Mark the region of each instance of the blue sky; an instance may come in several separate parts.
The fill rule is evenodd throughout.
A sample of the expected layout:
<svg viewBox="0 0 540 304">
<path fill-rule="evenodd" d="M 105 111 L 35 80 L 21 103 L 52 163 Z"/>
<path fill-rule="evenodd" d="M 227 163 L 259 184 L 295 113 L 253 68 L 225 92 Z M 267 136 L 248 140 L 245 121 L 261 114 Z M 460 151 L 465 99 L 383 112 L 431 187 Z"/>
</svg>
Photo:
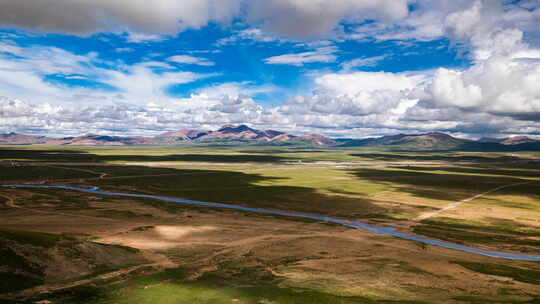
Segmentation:
<svg viewBox="0 0 540 304">
<path fill-rule="evenodd" d="M 9 29 L 1 31 L 5 34 L 12 34 L 11 43 L 21 47 L 51 47 L 63 49 L 76 55 L 85 56 L 95 54 L 95 61 L 90 64 L 118 71 L 118 65 L 133 65 L 150 61 L 171 64 L 170 68 L 157 66 L 153 69 L 158 75 L 162 72 L 179 70 L 210 75 L 205 78 L 184 84 L 172 85 L 164 89 L 170 97 L 186 97 L 204 88 L 232 82 L 248 82 L 253 86 L 274 86 L 272 90 L 255 94 L 254 97 L 263 104 L 275 105 L 295 94 L 314 89 L 309 83 L 313 73 L 328 72 L 338 72 L 345 69 L 343 65 L 355 59 L 375 59 L 360 66 L 349 67 L 347 71 L 393 72 L 418 71 L 434 69 L 441 67 L 467 67 L 470 59 L 458 54 L 458 49 L 451 47 L 448 39 L 443 38 L 431 41 L 403 42 L 398 40 L 382 41 L 369 40 L 363 41 L 350 40 L 336 41 L 323 40 L 322 46 L 309 46 L 313 42 L 274 40 L 267 42 L 241 38 L 235 41 L 225 42 L 237 32 L 250 31 L 250 27 L 223 28 L 213 23 L 200 29 L 186 31 L 174 36 L 131 42 L 128 35 L 97 34 L 87 37 L 57 34 L 35 34 Z M 43 75 L 45 79 L 60 86 L 91 88 L 95 90 L 115 90 L 116 88 L 96 79 L 81 79 L 72 77 L 85 75 L 67 75 L 59 73 Z M 319 52 L 323 48 L 328 48 L 327 56 L 336 57 L 331 59 L 295 64 L 270 64 L 264 60 L 285 54 L 300 54 L 308 52 Z M 177 63 L 168 59 L 178 55 L 191 57 L 197 62 L 189 63 Z"/>
<path fill-rule="evenodd" d="M 16 3 L 0 2 L 0 131 L 44 134 L 58 136 L 94 133 L 125 135 L 151 135 L 182 128 L 216 128 L 225 123 L 246 123 L 259 128 L 274 128 L 296 133 L 313 132 L 339 137 L 360 137 L 389 134 L 440 131 L 468 137 L 540 134 L 540 125 L 535 118 L 540 116 L 540 75 L 538 42 L 540 2 L 536 0 L 513 1 L 343 0 L 332 2 L 321 0 L 224 0 L 186 0 L 182 5 L 172 0 L 159 0 L 152 6 L 141 0 L 103 0 L 82 4 L 61 0 L 45 0 L 37 4 L 30 0 L 21 0 Z"/>
</svg>

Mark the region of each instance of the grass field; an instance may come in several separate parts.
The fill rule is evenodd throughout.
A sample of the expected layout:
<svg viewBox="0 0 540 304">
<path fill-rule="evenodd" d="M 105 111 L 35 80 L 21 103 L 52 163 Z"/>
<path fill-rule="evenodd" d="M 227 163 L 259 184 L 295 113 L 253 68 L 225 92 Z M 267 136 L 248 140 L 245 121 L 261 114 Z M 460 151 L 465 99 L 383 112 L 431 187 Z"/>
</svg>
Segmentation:
<svg viewBox="0 0 540 304">
<path fill-rule="evenodd" d="M 10 257 L 11 269 L 19 265 L 22 271 L 2 272 L 3 281 L 10 281 L 20 289 L 44 284 L 41 291 L 9 295 L 9 300 L 31 301 L 48 300 L 57 303 L 420 303 L 538 303 L 540 263 L 498 260 L 307 220 L 174 204 L 152 200 L 112 197 L 57 190 L 0 188 L 0 243 L 3 256 Z M 533 153 L 393 153 L 353 149 L 327 149 L 243 147 L 206 147 L 185 145 L 173 147 L 46 147 L 35 146 L 0 147 L 0 180 L 1 184 L 26 183 L 95 186 L 112 191 L 150 194 L 271 209 L 303 212 L 352 219 L 480 248 L 519 253 L 540 254 L 540 167 Z M 135 269 L 132 264 L 105 268 L 84 268 L 87 274 L 59 284 L 44 261 L 30 284 L 19 275 L 35 268 L 27 266 L 28 254 L 45 247 L 48 253 L 63 247 L 66 239 L 91 244 L 116 245 L 86 257 L 86 261 L 111 260 L 110 252 L 145 256 L 149 264 Z M 13 287 L 1 285 L 1 294 Z"/>
</svg>

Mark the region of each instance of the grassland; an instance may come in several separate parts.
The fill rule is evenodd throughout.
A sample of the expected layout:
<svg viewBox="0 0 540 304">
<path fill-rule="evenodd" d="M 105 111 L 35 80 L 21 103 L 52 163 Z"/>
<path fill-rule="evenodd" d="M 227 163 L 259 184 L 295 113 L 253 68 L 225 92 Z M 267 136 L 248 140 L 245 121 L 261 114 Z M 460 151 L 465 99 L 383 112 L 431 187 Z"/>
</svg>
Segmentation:
<svg viewBox="0 0 540 304">
<path fill-rule="evenodd" d="M 166 203 L 152 200 L 109 197 L 60 190 L 0 188 L 0 241 L 10 243 L 10 253 L 4 248 L 2 254 L 27 275 L 32 268 L 21 262 L 23 248 L 45 248 L 52 251 L 66 240 L 118 246 L 119 250 L 137 249 L 151 264 L 134 270 L 128 266 L 86 270 L 85 281 L 75 276 L 61 289 L 50 276 L 36 274 L 30 285 L 14 272 L 3 279 L 14 283 L 1 290 L 20 289 L 43 284 L 45 291 L 10 296 L 11 300 L 28 301 L 49 300 L 56 303 L 385 303 L 535 303 L 540 297 L 538 277 L 539 263 L 503 261 L 371 234 L 367 232 L 298 219 Z M 475 247 L 510 252 L 540 254 L 540 168 L 533 153 L 392 153 L 352 149 L 327 149 L 244 147 L 204 147 L 187 145 L 175 147 L 0 147 L 0 182 L 4 184 L 19 183 L 90 185 L 113 191 L 151 194 L 280 210 L 297 211 L 357 220 Z M 444 209 L 435 216 L 419 220 L 420 215 Z M 474 196 L 502 186 L 508 186 L 479 197 Z M 97 253 L 86 260 L 104 259 Z M 467 200 L 447 210 L 443 208 L 463 200 Z"/>
</svg>

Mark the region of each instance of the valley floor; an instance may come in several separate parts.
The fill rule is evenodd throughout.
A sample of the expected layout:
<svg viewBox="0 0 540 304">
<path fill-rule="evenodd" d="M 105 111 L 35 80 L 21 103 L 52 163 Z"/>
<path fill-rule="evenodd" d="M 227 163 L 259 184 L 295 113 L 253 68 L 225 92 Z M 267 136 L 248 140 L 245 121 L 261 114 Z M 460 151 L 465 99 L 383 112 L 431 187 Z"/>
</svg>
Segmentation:
<svg viewBox="0 0 540 304">
<path fill-rule="evenodd" d="M 111 197 L 54 189 L 22 189 L 0 188 L 0 250 L 5 258 L 0 266 L 0 297 L 8 303 L 46 300 L 55 303 L 405 303 L 533 303 L 540 301 L 540 263 L 513 261 L 486 257 L 304 219 L 173 204 L 150 199 Z M 400 231 L 479 248 L 540 256 L 540 165 L 535 154 L 457 153 L 391 153 L 358 150 L 233 147 L 226 148 L 180 147 L 71 147 L 63 149 L 31 146 L 0 148 L 0 182 L 4 184 L 27 183 L 45 185 L 97 186 L 108 191 L 148 194 L 330 216 L 396 228 Z"/>
</svg>

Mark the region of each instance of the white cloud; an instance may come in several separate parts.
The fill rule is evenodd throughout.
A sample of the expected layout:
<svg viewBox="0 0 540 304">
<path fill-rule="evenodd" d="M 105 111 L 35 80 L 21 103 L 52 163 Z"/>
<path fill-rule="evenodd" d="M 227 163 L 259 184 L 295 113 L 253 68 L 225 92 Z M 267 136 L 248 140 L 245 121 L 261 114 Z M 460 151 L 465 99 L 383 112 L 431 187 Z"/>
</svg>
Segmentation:
<svg viewBox="0 0 540 304">
<path fill-rule="evenodd" d="M 251 96 L 262 93 L 269 93 L 278 89 L 272 85 L 255 85 L 250 82 L 246 81 L 244 82 L 230 82 L 207 86 L 198 90 L 197 90 L 196 94 L 213 98 L 220 98 L 226 96 L 237 98 L 242 95 L 247 96 Z"/>
<path fill-rule="evenodd" d="M 428 101 L 439 106 L 449 106 L 461 108 L 474 108 L 479 111 L 515 115 L 526 113 L 540 113 L 540 64 L 513 60 L 505 57 L 494 57 L 475 65 L 466 71 L 456 71 L 444 69 L 440 69 L 436 74 L 432 85 L 427 88 Z"/>
<path fill-rule="evenodd" d="M 335 62 L 338 58 L 333 54 L 337 52 L 337 48 L 332 46 L 327 47 L 322 47 L 317 49 L 313 51 L 298 53 L 294 53 L 275 56 L 264 59 L 264 62 L 268 64 L 278 64 L 285 65 L 302 66 L 307 63 L 328 63 Z"/>
<path fill-rule="evenodd" d="M 315 82 L 320 88 L 337 93 L 346 94 L 356 94 L 362 92 L 369 92 L 381 90 L 387 90 L 400 91 L 414 88 L 425 80 L 425 76 L 421 74 L 403 73 L 369 72 L 356 72 L 352 73 L 344 73 L 340 74 L 332 73 L 323 75 L 315 79 Z"/>
<path fill-rule="evenodd" d="M 451 13 L 446 16 L 445 23 L 448 32 L 453 36 L 458 38 L 462 38 L 469 37 L 473 32 L 478 30 L 480 26 L 491 26 L 488 24 L 484 25 L 482 18 L 482 12 L 483 6 L 481 1 L 473 1 L 469 8 Z"/>
<path fill-rule="evenodd" d="M 215 65 L 215 63 L 205 58 L 186 55 L 176 55 L 168 58 L 167 59 L 168 61 L 183 64 L 188 64 L 204 66 L 211 66 Z"/>
<path fill-rule="evenodd" d="M 188 98 L 174 99 L 163 92 L 169 86 L 211 76 L 178 70 L 174 63 L 209 66 L 214 63 L 193 53 L 172 57 L 169 62 L 151 61 L 137 63 L 131 66 L 100 61 L 98 54 L 74 54 L 58 48 L 21 47 L 9 42 L 7 36 L 0 44 L 0 91 L 6 95 L 32 101 L 0 100 L 0 130 L 41 130 L 75 134 L 94 132 L 126 134 L 152 134 L 167 129 L 247 122 L 286 130 L 318 132 L 350 136 L 442 130 L 459 134 L 540 132 L 540 2 L 531 0 L 512 3 L 496 0 L 461 0 L 445 1 L 417 0 L 415 10 L 408 12 L 406 0 L 344 0 L 331 2 L 320 0 L 255 0 L 246 2 L 246 25 L 252 27 L 235 33 L 221 44 L 245 41 L 276 43 L 293 39 L 311 39 L 317 37 L 387 40 L 391 39 L 424 41 L 447 37 L 472 59 L 472 66 L 464 68 L 449 68 L 413 73 L 351 72 L 355 67 L 372 66 L 385 57 L 358 58 L 341 64 L 343 70 L 338 73 L 316 72 L 313 81 L 314 94 L 304 94 L 272 108 L 263 108 L 250 96 L 275 90 L 270 86 L 258 86 L 248 82 L 219 83 L 199 90 Z M 181 1 L 161 0 L 149 4 L 141 0 L 130 1 L 122 0 L 81 2 L 77 1 L 44 0 L 38 5 L 29 0 L 1 3 L 0 24 L 83 35 L 103 31 L 128 32 L 126 40 L 139 43 L 163 38 L 186 28 L 198 28 L 210 21 L 226 22 L 240 13 L 240 1 L 192 0 Z M 332 63 L 337 61 L 337 47 L 330 46 L 337 40 L 317 40 L 295 45 L 309 50 L 266 58 L 265 63 L 301 66 L 317 62 Z M 114 92 L 61 87 L 43 79 L 50 74 L 96 81 L 116 88 Z M 366 19 L 374 20 L 357 26 L 353 33 L 344 33 L 339 24 L 344 21 L 353 25 Z M 94 107 L 80 106 L 92 100 Z M 23 16 L 15 20 L 10 16 Z"/>
<path fill-rule="evenodd" d="M 350 71 L 352 69 L 360 67 L 373 67 L 377 65 L 380 61 L 382 61 L 388 57 L 388 55 L 379 55 L 381 56 L 376 56 L 364 58 L 358 58 L 348 61 L 341 63 L 341 67 L 346 71 Z"/>
<path fill-rule="evenodd" d="M 0 53 L 7 53 L 13 55 L 17 55 L 21 53 L 23 49 L 20 47 L 14 44 L 7 42 L 9 41 L 3 41 L 5 42 L 0 42 Z"/>
<path fill-rule="evenodd" d="M 334 131 L 340 129 L 368 129 L 372 130 L 384 128 L 389 131 L 408 127 L 399 121 L 407 111 L 416 105 L 417 100 L 408 98 L 408 91 L 414 88 L 424 80 L 426 76 L 413 74 L 409 75 L 405 73 L 401 74 L 370 72 L 356 72 L 358 73 L 327 74 L 319 76 L 315 80 L 317 88 L 312 95 L 298 96 L 288 101 L 283 105 L 269 111 L 261 118 L 267 122 L 271 121 L 303 127 L 327 129 Z M 361 136 L 356 133 L 355 137 Z"/>
<path fill-rule="evenodd" d="M 519 8 L 505 9 L 501 1 L 486 1 L 476 0 L 461 8 L 448 13 L 444 23 L 445 31 L 451 38 L 466 43 L 472 54 L 473 64 L 470 68 L 459 70 L 442 68 L 437 71 L 431 83 L 423 91 L 417 94 L 424 102 L 432 107 L 467 109 L 471 111 L 492 113 L 501 116 L 507 115 L 516 117 L 540 113 L 540 89 L 538 85 L 540 78 L 540 50 L 524 42 L 524 31 L 517 26 L 530 30 L 530 24 L 536 22 L 526 18 L 531 18 L 529 9 L 527 13 Z M 509 13 L 513 17 L 507 17 Z"/>
<path fill-rule="evenodd" d="M 221 98 L 219 103 L 208 109 L 211 111 L 220 113 L 221 115 L 225 114 L 227 116 L 237 114 L 241 114 L 242 121 L 248 121 L 248 119 L 257 119 L 262 112 L 262 107 L 257 104 L 254 100 L 246 96 L 232 97 L 226 95 Z"/>
<path fill-rule="evenodd" d="M 436 74 L 431 87 L 431 90 L 436 101 L 444 105 L 458 105 L 462 107 L 473 107 L 478 105 L 482 100 L 482 90 L 478 85 L 465 83 L 462 77 L 462 72 L 445 69 L 440 69 Z"/>
<path fill-rule="evenodd" d="M 265 32 L 259 28 L 248 28 L 238 31 L 234 32 L 231 36 L 221 39 L 216 42 L 216 46 L 222 46 L 234 44 L 240 41 L 260 42 L 264 43 L 275 42 L 280 42 L 281 40 L 277 37 L 275 35 L 271 35 Z"/>
<path fill-rule="evenodd" d="M 335 95 L 329 92 L 316 93 L 311 96 L 307 97 L 300 96 L 287 103 L 289 105 L 285 107 L 281 111 L 291 113 L 298 112 L 302 113 L 309 112 L 320 114 L 332 114 L 356 116 L 361 116 L 379 113 L 384 113 L 398 106 L 403 97 L 399 92 L 387 90 L 385 91 L 374 91 L 376 92 L 362 91 L 352 95 Z"/>
<path fill-rule="evenodd" d="M 104 62 L 100 61 L 96 54 L 77 55 L 58 48 L 48 48 L 36 46 L 23 48 L 10 48 L 11 54 L 17 57 L 0 57 L 0 92 L 6 96 L 39 102 L 48 102 L 56 104 L 62 104 L 80 102 L 113 103 L 119 100 L 128 100 L 132 103 L 140 104 L 152 100 L 170 100 L 164 90 L 171 85 L 190 82 L 205 77 L 209 77 L 216 74 L 197 74 L 192 72 L 180 71 L 166 63 L 150 61 L 127 66 L 115 62 L 115 68 L 104 68 Z M 44 80 L 47 75 L 56 75 L 67 79 L 75 77 L 107 85 L 117 90 L 115 91 L 103 91 L 80 87 L 67 87 Z M 169 69 L 167 72 L 155 73 L 155 68 Z M 5 44 L 0 43 L 0 47 Z"/>
<path fill-rule="evenodd" d="M 127 41 L 131 43 L 140 43 L 155 42 L 164 40 L 166 38 L 162 35 L 154 34 L 149 34 L 137 32 L 129 32 L 126 38 Z"/>
</svg>

